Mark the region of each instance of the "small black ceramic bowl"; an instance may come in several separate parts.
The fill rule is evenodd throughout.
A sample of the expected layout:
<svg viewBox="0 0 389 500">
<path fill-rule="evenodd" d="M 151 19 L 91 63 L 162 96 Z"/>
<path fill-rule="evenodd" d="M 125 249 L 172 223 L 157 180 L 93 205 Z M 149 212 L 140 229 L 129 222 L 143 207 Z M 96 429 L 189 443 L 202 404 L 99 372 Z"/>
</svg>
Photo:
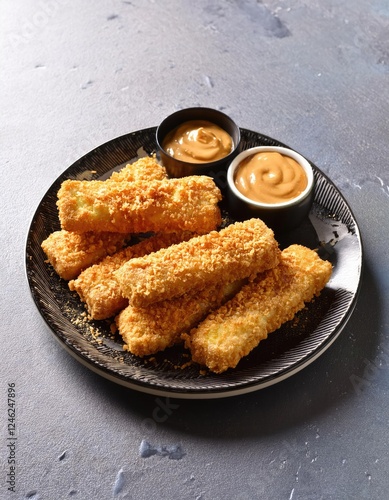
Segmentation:
<svg viewBox="0 0 389 500">
<path fill-rule="evenodd" d="M 249 217 L 256 217 L 260 218 L 270 227 L 277 232 L 282 231 L 288 231 L 297 228 L 309 214 L 314 198 L 314 179 L 313 170 L 309 162 L 300 154 L 288 148 L 272 146 L 261 146 L 248 149 L 240 153 L 231 163 L 227 172 L 227 177 L 228 189 L 227 194 L 230 208 L 236 219 L 243 219 Z M 301 166 L 305 173 L 307 180 L 307 187 L 299 194 L 290 200 L 276 203 L 265 203 L 252 200 L 240 192 L 235 183 L 236 174 L 239 167 L 244 160 L 259 153 L 265 153 L 267 152 L 275 152 L 289 157 L 293 159 Z"/>
<path fill-rule="evenodd" d="M 199 107 L 193 107 L 180 110 L 170 115 L 163 120 L 157 129 L 156 134 L 156 140 L 161 161 L 170 177 L 181 177 L 191 175 L 207 175 L 216 178 L 220 178 L 220 174 L 224 172 L 224 178 L 228 166 L 236 155 L 240 150 L 240 129 L 230 117 L 223 113 L 215 109 Z M 198 120 L 210 122 L 216 125 L 228 133 L 232 140 L 232 149 L 227 155 L 222 158 L 213 161 L 197 163 L 197 162 L 184 161 L 169 154 L 165 149 L 164 142 L 169 133 L 181 125 L 189 122 Z"/>
</svg>

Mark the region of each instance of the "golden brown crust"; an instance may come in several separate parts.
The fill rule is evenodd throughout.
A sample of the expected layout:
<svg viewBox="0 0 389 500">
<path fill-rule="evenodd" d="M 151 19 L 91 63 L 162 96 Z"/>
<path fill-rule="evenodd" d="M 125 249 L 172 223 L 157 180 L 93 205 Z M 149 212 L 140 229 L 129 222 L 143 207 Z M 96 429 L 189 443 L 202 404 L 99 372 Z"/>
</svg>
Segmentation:
<svg viewBox="0 0 389 500">
<path fill-rule="evenodd" d="M 215 231 L 159 251 L 154 254 L 130 261 L 120 268 L 115 274 L 121 286 L 123 295 L 129 298 L 132 305 L 143 307 L 154 302 L 180 296 L 192 289 L 199 290 L 211 284 L 228 283 L 253 275 L 275 266 L 278 262 L 280 252 L 272 231 L 259 219 L 253 219 L 244 222 L 232 224 L 219 232 Z"/>
<path fill-rule="evenodd" d="M 213 372 L 220 373 L 230 368 L 235 368 L 241 358 L 245 356 L 272 332 L 279 328 L 284 322 L 291 320 L 298 311 L 303 308 L 305 304 L 321 291 L 331 276 L 332 268 L 331 264 L 320 259 L 314 251 L 298 245 L 292 245 L 282 252 L 280 264 L 275 268 L 264 273 L 253 282 L 247 285 L 232 299 L 216 311 L 208 316 L 198 327 L 193 329 L 190 333 L 183 336 L 195 362 L 206 366 Z"/>
<path fill-rule="evenodd" d="M 81 299 L 86 305 L 88 312 L 89 318 L 99 320 L 108 318 L 116 314 L 128 305 L 128 299 L 123 297 L 118 283 L 114 276 L 114 272 L 126 262 L 133 258 L 143 256 L 167 246 L 190 238 L 193 233 L 172 233 L 168 234 L 162 234 L 153 236 L 135 245 L 126 248 L 111 256 L 107 257 L 98 264 L 88 268 L 79 275 L 77 279 L 69 282 L 69 289 L 77 292 Z"/>
<path fill-rule="evenodd" d="M 221 222 L 220 210 L 217 204 L 221 199 L 221 193 L 211 178 L 204 176 L 192 176 L 179 179 L 125 182 L 88 181 L 67 180 L 63 182 L 59 191 L 57 204 L 62 228 L 71 231 L 79 232 L 94 231 L 107 231 L 129 233 L 190 231 L 204 234 L 216 228 Z"/>
<path fill-rule="evenodd" d="M 111 255 L 121 249 L 130 237 L 129 235 L 121 233 L 107 232 L 97 232 L 89 231 L 85 233 L 76 233 L 64 230 L 54 232 L 41 245 L 50 262 L 59 276 L 66 280 L 74 279 L 82 271 L 88 267 L 96 263 L 107 255 Z M 161 180 L 167 178 L 166 168 L 158 164 L 155 157 L 145 157 L 127 165 L 118 172 L 115 172 L 109 177 L 108 182 L 133 182 L 141 180 Z"/>
<path fill-rule="evenodd" d="M 41 246 L 47 257 L 50 263 L 60 277 L 66 280 L 72 279 L 79 275 L 84 269 L 96 263 L 107 255 L 111 255 L 120 250 L 124 245 L 129 236 L 121 233 L 104 232 L 100 233 L 89 232 L 81 234 L 61 230 L 50 234 L 48 238 L 42 242 Z"/>
<path fill-rule="evenodd" d="M 167 179 L 165 170 L 152 158 L 144 158 L 113 173 L 107 181 L 65 181 L 59 190 L 57 203 L 63 230 L 50 235 L 41 245 L 57 272 L 66 279 L 72 278 L 87 267 L 78 277 L 69 282 L 69 289 L 77 292 L 87 307 L 90 319 L 105 319 L 117 315 L 116 322 L 125 343 L 125 349 L 139 356 L 153 354 L 179 341 L 184 341 L 191 352 L 193 361 L 206 366 L 216 374 L 232 368 L 270 333 L 289 320 L 325 286 L 331 274 L 332 265 L 321 260 L 314 251 L 298 245 L 293 245 L 281 253 L 272 231 L 259 219 L 236 223 L 218 232 L 214 230 L 222 223 L 218 203 L 222 196 L 211 178 L 196 176 L 179 179 Z M 165 232 L 120 251 L 129 233 L 151 232 L 156 230 Z M 95 259 L 102 261 L 94 266 Z M 243 278 L 247 284 L 242 288 Z"/>
<path fill-rule="evenodd" d="M 118 329 L 125 343 L 124 348 L 137 356 L 149 355 L 163 350 L 179 341 L 181 333 L 189 330 L 205 317 L 210 311 L 218 307 L 236 293 L 243 284 L 243 280 L 226 285 L 210 286 L 198 292 L 190 292 L 181 297 L 156 303 L 146 308 L 137 308 L 130 305 L 120 313 L 116 319 Z"/>
<path fill-rule="evenodd" d="M 166 179 L 167 177 L 166 169 L 156 161 L 155 156 L 139 158 L 135 163 L 128 164 L 119 171 L 112 173 L 108 180 L 116 182 L 131 182 L 143 180 L 159 180 Z"/>
</svg>

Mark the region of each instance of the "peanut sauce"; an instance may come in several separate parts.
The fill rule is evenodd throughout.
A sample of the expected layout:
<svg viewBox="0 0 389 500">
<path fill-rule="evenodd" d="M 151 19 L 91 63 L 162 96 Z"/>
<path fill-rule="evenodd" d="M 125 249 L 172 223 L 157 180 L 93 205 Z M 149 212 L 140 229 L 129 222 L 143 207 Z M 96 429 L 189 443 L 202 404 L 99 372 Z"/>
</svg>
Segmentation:
<svg viewBox="0 0 389 500">
<path fill-rule="evenodd" d="M 304 170 L 299 163 L 290 157 L 276 152 L 268 151 L 270 152 L 263 152 L 252 155 L 242 161 L 238 167 L 234 180 L 236 188 L 245 196 L 253 201 L 270 204 L 286 202 L 296 197 L 304 191 L 308 183 L 307 176 Z"/>
<path fill-rule="evenodd" d="M 175 158 L 192 163 L 203 163 L 215 161 L 228 155 L 233 150 L 233 142 L 231 137 L 225 130 L 213 123 L 203 120 L 194 120 L 186 122 L 175 129 L 167 135 L 163 143 L 163 147 L 168 154 Z"/>
</svg>

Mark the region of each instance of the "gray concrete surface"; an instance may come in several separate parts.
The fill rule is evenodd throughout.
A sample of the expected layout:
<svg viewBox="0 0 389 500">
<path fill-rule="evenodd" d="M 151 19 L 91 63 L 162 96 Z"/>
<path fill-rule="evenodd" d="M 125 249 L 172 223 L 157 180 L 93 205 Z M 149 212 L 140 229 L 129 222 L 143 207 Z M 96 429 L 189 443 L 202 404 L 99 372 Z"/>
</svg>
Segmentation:
<svg viewBox="0 0 389 500">
<path fill-rule="evenodd" d="M 0 89 L 1 274 L 0 455 L 0 499 L 137 499 L 191 500 L 252 499 L 386 499 L 388 488 L 389 327 L 388 220 L 389 198 L 389 5 L 385 0 L 327 0 L 263 1 L 247 0 L 149 1 L 3 0 L 0 11 L 1 70 Z M 256 130 L 284 142 L 309 158 L 335 182 L 350 204 L 361 228 L 365 253 L 364 279 L 356 310 L 339 338 L 316 362 L 289 379 L 267 389 L 244 396 L 216 401 L 169 401 L 124 389 L 87 370 L 60 347 L 45 325 L 30 296 L 24 270 L 25 239 L 33 213 L 49 186 L 72 162 L 96 146 L 125 133 L 156 125 L 173 110 L 194 105 L 222 108 L 244 128 Z M 8 438 L 8 384 L 15 384 L 17 442 L 12 450 Z M 15 460 L 15 493 L 9 489 L 10 457 Z M 149 443 L 157 452 L 148 458 L 141 456 L 142 444 Z M 181 450 L 181 459 L 172 459 L 162 449 Z"/>
</svg>

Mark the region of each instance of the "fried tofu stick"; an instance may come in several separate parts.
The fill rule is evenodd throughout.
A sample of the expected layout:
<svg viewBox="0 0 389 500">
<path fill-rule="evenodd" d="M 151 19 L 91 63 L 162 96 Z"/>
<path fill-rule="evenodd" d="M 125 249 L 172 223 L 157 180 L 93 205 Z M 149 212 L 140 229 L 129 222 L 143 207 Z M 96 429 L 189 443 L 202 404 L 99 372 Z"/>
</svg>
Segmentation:
<svg viewBox="0 0 389 500">
<path fill-rule="evenodd" d="M 215 312 L 210 314 L 199 326 L 191 331 L 190 335 L 184 334 L 186 346 L 190 348 L 193 361 L 206 366 L 215 373 L 221 373 L 230 368 L 235 368 L 241 358 L 245 356 L 272 332 L 279 328 L 284 322 L 291 320 L 298 311 L 304 308 L 305 303 L 311 301 L 315 295 L 319 294 L 331 276 L 332 267 L 329 262 L 321 260 L 315 252 L 307 248 L 297 245 L 293 245 L 282 251 L 280 264 L 275 268 L 264 273 L 253 282 L 243 287 L 239 293 Z"/>
<path fill-rule="evenodd" d="M 180 242 L 193 236 L 192 233 L 175 233 L 156 235 L 149 238 L 135 245 L 126 248 L 111 256 L 108 256 L 99 263 L 88 268 L 81 273 L 77 279 L 69 282 L 69 287 L 71 291 L 76 291 L 82 300 L 86 305 L 89 317 L 97 320 L 106 319 L 113 316 L 128 306 L 128 299 L 123 297 L 118 283 L 114 276 L 114 272 L 130 259 L 142 256 L 158 250 L 169 245 Z"/>
<path fill-rule="evenodd" d="M 190 292 L 176 299 L 162 301 L 145 308 L 137 308 L 130 305 L 116 317 L 116 324 L 120 334 L 125 342 L 124 349 L 140 357 L 162 351 L 177 342 L 181 341 L 180 334 L 191 329 L 211 311 L 219 307 L 236 293 L 243 286 L 244 280 L 216 286 L 209 286 L 198 292 Z"/>
<path fill-rule="evenodd" d="M 61 230 L 50 234 L 48 238 L 42 242 L 41 246 L 51 264 L 59 276 L 67 281 L 76 278 L 83 270 L 99 261 L 107 255 L 111 255 L 121 249 L 131 237 L 127 234 L 108 232 L 95 232 L 77 233 Z M 127 165 L 118 172 L 114 172 L 107 181 L 114 182 L 133 182 L 139 180 L 165 179 L 167 176 L 165 168 L 158 164 L 154 157 L 146 157 L 140 159 L 133 163 Z"/>
<path fill-rule="evenodd" d="M 133 182 L 143 180 L 149 181 L 152 180 L 161 180 L 167 178 L 167 173 L 165 168 L 157 162 L 154 156 L 137 159 L 134 163 L 128 164 L 119 171 L 112 173 L 108 180 L 116 182 Z"/>
<path fill-rule="evenodd" d="M 59 191 L 57 203 L 62 229 L 78 232 L 95 231 L 107 231 L 129 233 L 190 231 L 204 234 L 216 228 L 221 222 L 220 210 L 217 204 L 221 199 L 221 192 L 210 177 L 202 176 L 190 176 L 178 179 L 173 179 L 146 181 L 138 181 L 129 183 L 121 182 L 85 181 L 67 180 L 63 182 Z"/>
<path fill-rule="evenodd" d="M 260 219 L 253 219 L 232 224 L 219 232 L 215 231 L 172 246 L 145 257 L 131 260 L 114 273 L 120 284 L 123 295 L 130 299 L 131 305 L 135 306 L 144 307 L 152 303 L 180 296 L 192 289 L 199 290 L 207 286 L 219 283 L 228 283 L 251 276 L 277 265 L 280 252 L 272 230 L 267 227 Z"/>
<path fill-rule="evenodd" d="M 89 232 L 81 234 L 63 230 L 53 232 L 47 239 L 42 242 L 41 246 L 53 268 L 62 279 L 69 280 L 75 278 L 85 269 L 108 255 L 112 255 L 121 249 L 129 238 L 129 236 L 121 233 L 113 233 L 105 232 L 99 233 Z"/>
</svg>

